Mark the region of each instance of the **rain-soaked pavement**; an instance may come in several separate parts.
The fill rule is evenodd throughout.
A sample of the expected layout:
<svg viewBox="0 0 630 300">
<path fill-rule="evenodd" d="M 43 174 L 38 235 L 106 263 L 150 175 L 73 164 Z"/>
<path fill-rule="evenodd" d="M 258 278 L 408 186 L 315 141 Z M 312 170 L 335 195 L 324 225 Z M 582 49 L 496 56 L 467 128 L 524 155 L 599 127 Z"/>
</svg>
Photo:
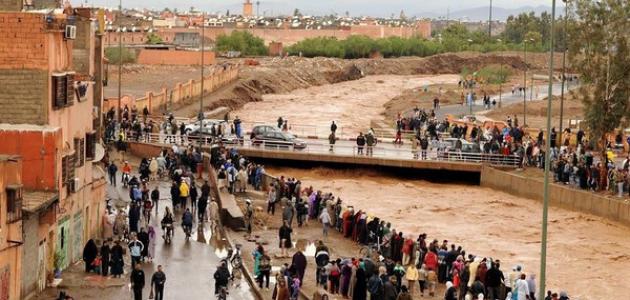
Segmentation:
<svg viewBox="0 0 630 300">
<path fill-rule="evenodd" d="M 220 237 L 219 230 L 215 235 L 207 222 L 200 225 L 196 219 L 193 228 L 193 233 L 189 241 L 185 241 L 185 236 L 179 225 L 181 214 L 176 214 L 175 234 L 171 245 L 165 244 L 162 238 L 162 231 L 159 224 L 166 206 L 171 206 L 169 182 L 150 182 L 150 190 L 158 183 L 161 197 L 159 204 L 159 214 L 157 218 L 154 210 L 149 224 L 153 226 L 157 232 L 156 253 L 154 261 L 141 264 L 147 280 L 143 293 L 143 299 L 148 299 L 150 290 L 150 279 L 158 265 L 162 265 L 167 278 L 166 282 L 164 299 L 214 299 L 214 282 L 213 275 L 221 259 L 227 256 L 228 248 L 226 241 Z M 82 272 L 83 266 L 82 262 L 66 271 L 62 277 L 66 278 L 62 284 L 67 293 L 76 299 L 101 299 L 106 300 L 133 299 L 129 283 L 130 264 L 126 256 L 125 274 L 122 280 L 110 278 L 105 279 L 92 273 L 86 274 Z M 109 184 L 107 192 L 113 206 L 124 207 L 129 198 L 127 189 L 123 188 L 119 185 L 115 188 Z M 254 299 L 244 278 L 239 287 L 232 285 L 229 289 L 229 299 Z M 50 299 L 58 293 L 57 289 L 48 289 L 35 299 Z M 140 224 L 146 224 L 143 219 Z"/>
</svg>

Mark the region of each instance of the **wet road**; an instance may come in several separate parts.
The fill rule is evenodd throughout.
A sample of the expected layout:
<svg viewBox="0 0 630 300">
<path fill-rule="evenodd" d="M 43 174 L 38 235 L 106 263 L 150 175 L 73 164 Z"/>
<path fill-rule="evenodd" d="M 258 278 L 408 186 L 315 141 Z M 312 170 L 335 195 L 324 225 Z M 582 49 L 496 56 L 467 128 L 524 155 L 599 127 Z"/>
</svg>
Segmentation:
<svg viewBox="0 0 630 300">
<path fill-rule="evenodd" d="M 148 299 L 150 279 L 159 264 L 162 265 L 167 278 L 165 288 L 165 299 L 214 299 L 214 282 L 213 275 L 221 258 L 227 255 L 226 243 L 217 235 L 213 235 L 209 222 L 200 224 L 195 220 L 192 237 L 187 242 L 180 225 L 181 214 L 176 214 L 175 234 L 171 244 L 165 244 L 162 238 L 162 231 L 159 224 L 166 206 L 171 206 L 170 195 L 170 184 L 166 182 L 159 182 L 159 187 L 161 198 L 158 206 L 160 211 L 157 219 L 154 210 L 149 224 L 155 228 L 157 233 L 156 250 L 156 257 L 152 263 L 145 263 L 141 266 L 145 272 L 147 282 L 143 294 L 143 298 Z M 128 190 L 121 187 L 115 188 L 109 184 L 108 191 L 109 199 L 124 199 L 112 201 L 119 205 L 125 203 L 128 198 Z M 254 299 L 247 284 L 243 282 L 239 288 L 230 287 L 230 296 L 236 299 Z M 131 292 L 128 284 L 104 295 L 99 299 L 120 299 L 121 295 L 128 295 L 131 299 Z M 126 264 L 125 269 L 127 279 L 130 266 Z M 157 183 L 153 182 L 150 186 L 151 190 Z M 143 219 L 140 224 L 145 224 Z"/>
</svg>

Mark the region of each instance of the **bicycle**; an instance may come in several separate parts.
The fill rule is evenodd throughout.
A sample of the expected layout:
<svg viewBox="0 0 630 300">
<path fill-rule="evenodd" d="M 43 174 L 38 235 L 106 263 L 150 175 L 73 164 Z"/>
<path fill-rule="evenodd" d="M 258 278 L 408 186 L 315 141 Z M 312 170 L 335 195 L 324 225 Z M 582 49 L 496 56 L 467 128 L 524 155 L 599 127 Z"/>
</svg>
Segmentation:
<svg viewBox="0 0 630 300">
<path fill-rule="evenodd" d="M 372 257 L 374 253 L 379 253 L 380 255 L 380 237 L 376 237 L 376 241 L 372 243 L 368 243 L 367 245 L 362 246 L 359 250 L 359 256 L 362 257 Z"/>
<path fill-rule="evenodd" d="M 237 244 L 235 245 L 236 251 L 237 252 L 232 255 L 232 253 L 229 253 L 228 257 L 230 257 L 230 265 L 231 263 L 233 269 L 240 269 L 243 263 L 240 249 L 241 249 L 241 245 L 239 244 Z"/>
<path fill-rule="evenodd" d="M 217 299 L 220 300 L 227 300 L 227 296 L 229 295 L 229 292 L 228 292 L 226 287 L 221 287 L 221 288 L 218 295 L 217 294 Z"/>
</svg>

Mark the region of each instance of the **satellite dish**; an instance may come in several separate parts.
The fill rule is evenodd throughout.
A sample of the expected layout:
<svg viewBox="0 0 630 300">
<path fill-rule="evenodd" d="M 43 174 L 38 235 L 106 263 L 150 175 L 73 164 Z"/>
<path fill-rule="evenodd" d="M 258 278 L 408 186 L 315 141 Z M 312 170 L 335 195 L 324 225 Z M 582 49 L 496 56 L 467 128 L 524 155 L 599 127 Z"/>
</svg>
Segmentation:
<svg viewBox="0 0 630 300">
<path fill-rule="evenodd" d="M 96 143 L 95 146 L 95 156 L 93 160 L 93 162 L 98 162 L 102 160 L 104 158 L 105 154 L 105 149 L 100 143 Z"/>
</svg>

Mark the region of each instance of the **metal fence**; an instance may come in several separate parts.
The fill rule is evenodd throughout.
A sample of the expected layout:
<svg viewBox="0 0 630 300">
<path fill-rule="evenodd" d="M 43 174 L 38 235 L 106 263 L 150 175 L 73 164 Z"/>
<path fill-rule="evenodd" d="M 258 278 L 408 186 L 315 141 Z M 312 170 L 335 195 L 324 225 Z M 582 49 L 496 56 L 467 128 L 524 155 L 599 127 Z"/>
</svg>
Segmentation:
<svg viewBox="0 0 630 300">
<path fill-rule="evenodd" d="M 452 151 L 438 151 L 434 149 L 423 151 L 419 148 L 414 150 L 409 145 L 398 145 L 386 143 L 382 143 L 372 147 L 343 144 L 331 144 L 319 142 L 310 142 L 303 145 L 297 145 L 291 142 L 274 141 L 272 142 L 256 140 L 242 139 L 241 140 L 223 141 L 226 146 L 242 149 L 252 149 L 260 151 L 278 151 L 345 156 L 354 157 L 364 157 L 378 159 L 415 160 L 440 161 L 471 163 L 479 163 L 499 166 L 514 167 L 520 167 L 522 159 L 516 154 L 509 155 Z M 209 146 L 217 143 L 221 138 L 206 136 L 199 138 L 176 135 L 158 134 L 149 134 L 139 138 L 138 142 L 166 145 L 176 144 L 180 145 Z"/>
</svg>

